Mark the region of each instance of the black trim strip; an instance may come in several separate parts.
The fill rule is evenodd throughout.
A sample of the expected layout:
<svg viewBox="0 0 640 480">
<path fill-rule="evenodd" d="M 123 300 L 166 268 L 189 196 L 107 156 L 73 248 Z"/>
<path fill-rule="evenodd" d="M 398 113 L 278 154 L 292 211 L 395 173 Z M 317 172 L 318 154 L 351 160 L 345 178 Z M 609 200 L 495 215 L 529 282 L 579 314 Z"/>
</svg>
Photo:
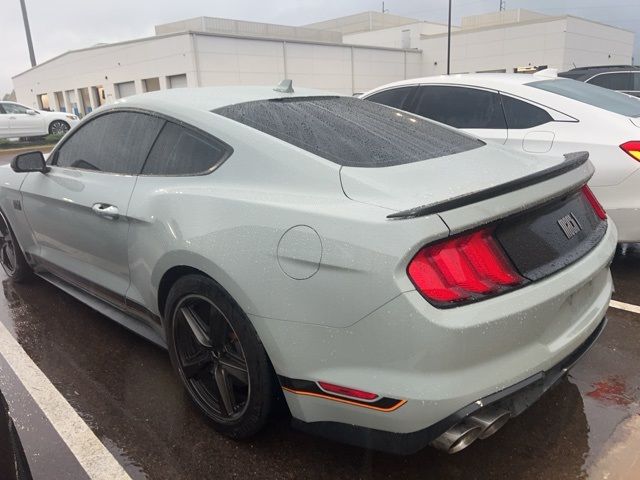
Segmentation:
<svg viewBox="0 0 640 480">
<path fill-rule="evenodd" d="M 32 255 L 38 268 L 36 270 L 43 269 L 75 287 L 105 302 L 123 312 L 139 320 L 149 324 L 161 325 L 161 318 L 142 305 L 130 299 L 126 299 L 121 295 L 114 292 L 94 282 L 88 280 L 76 274 L 54 264 L 46 260 L 39 256 Z"/>
<path fill-rule="evenodd" d="M 441 212 L 465 206 L 497 196 L 505 194 L 554 178 L 577 168 L 586 163 L 589 157 L 589 153 L 585 151 L 583 152 L 573 152 L 564 155 L 565 161 L 559 164 L 540 171 L 496 186 L 429 205 L 421 206 L 387 215 L 388 219 L 406 219 L 419 217 Z"/>
<path fill-rule="evenodd" d="M 316 382 L 307 380 L 290 378 L 282 376 L 278 377 L 283 389 L 291 393 L 314 396 L 343 402 L 377 410 L 389 412 L 395 410 L 406 403 L 406 401 L 385 397 L 378 398 L 377 400 L 368 402 L 345 396 L 337 395 L 322 390 Z"/>
</svg>

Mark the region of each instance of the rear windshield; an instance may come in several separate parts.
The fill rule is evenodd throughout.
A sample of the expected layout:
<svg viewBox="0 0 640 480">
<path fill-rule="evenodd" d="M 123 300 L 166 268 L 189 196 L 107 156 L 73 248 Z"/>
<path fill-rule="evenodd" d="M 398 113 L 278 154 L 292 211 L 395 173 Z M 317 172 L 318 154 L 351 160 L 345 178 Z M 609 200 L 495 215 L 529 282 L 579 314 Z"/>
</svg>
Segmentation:
<svg viewBox="0 0 640 480">
<path fill-rule="evenodd" d="M 484 142 L 409 113 L 403 112 L 371 102 L 349 97 L 292 97 L 235 104 L 214 110 L 216 114 L 222 115 L 256 129 L 343 166 L 358 167 L 384 167 L 405 164 L 462 152 L 482 146 Z"/>
<path fill-rule="evenodd" d="M 550 80 L 534 81 L 526 85 L 553 93 L 622 115 L 629 117 L 640 117 L 640 100 L 622 93 L 570 79 L 556 79 Z"/>
</svg>

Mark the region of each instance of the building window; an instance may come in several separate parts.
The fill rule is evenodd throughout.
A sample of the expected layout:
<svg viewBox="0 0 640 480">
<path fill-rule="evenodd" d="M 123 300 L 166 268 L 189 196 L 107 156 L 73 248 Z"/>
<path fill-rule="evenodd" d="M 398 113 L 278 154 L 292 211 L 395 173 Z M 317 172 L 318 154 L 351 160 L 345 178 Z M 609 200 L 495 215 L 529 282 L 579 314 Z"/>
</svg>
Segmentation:
<svg viewBox="0 0 640 480">
<path fill-rule="evenodd" d="M 89 92 L 88 88 L 82 88 L 80 89 L 79 89 L 81 100 L 81 105 L 83 110 L 82 114 L 84 115 L 92 112 L 91 102 L 89 96 Z"/>
<path fill-rule="evenodd" d="M 39 108 L 39 109 L 44 110 L 50 111 L 50 106 L 49 101 L 48 94 L 38 94 L 37 96 L 37 100 Z"/>
<path fill-rule="evenodd" d="M 60 92 L 55 92 L 54 94 L 59 111 L 64 112 L 66 112 L 66 106 L 63 94 L 63 92 L 59 91 Z"/>
<path fill-rule="evenodd" d="M 187 86 L 187 79 L 186 74 L 182 74 L 178 75 L 168 76 L 167 79 L 168 88 L 186 88 Z"/>
<path fill-rule="evenodd" d="M 79 117 L 80 113 L 78 107 L 77 99 L 75 90 L 66 90 L 65 94 L 71 107 L 71 112 Z"/>
<path fill-rule="evenodd" d="M 135 83 L 134 81 L 125 82 L 119 83 L 114 84 L 116 96 L 118 98 L 123 98 L 134 95 L 136 94 Z"/>
<path fill-rule="evenodd" d="M 143 79 L 142 84 L 143 82 L 143 87 L 145 92 L 151 92 L 160 90 L 160 85 L 158 76 L 153 78 Z"/>
</svg>

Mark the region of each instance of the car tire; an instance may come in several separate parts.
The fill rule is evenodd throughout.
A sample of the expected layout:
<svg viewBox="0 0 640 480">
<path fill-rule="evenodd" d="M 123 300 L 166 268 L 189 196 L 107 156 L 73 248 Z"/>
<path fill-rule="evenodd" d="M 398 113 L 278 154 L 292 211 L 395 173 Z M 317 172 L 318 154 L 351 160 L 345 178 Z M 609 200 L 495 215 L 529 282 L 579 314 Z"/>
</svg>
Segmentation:
<svg viewBox="0 0 640 480">
<path fill-rule="evenodd" d="M 48 131 L 50 135 L 63 135 L 67 133 L 70 129 L 70 125 L 66 122 L 61 120 L 55 120 L 50 123 Z"/>
<path fill-rule="evenodd" d="M 270 415 L 275 399 L 275 384 L 273 371 L 265 350 L 253 326 L 243 311 L 221 286 L 208 277 L 193 274 L 182 277 L 173 285 L 168 295 L 164 314 L 166 337 L 172 364 L 191 399 L 199 409 L 211 421 L 213 428 L 227 436 L 236 439 L 248 438 L 262 429 Z"/>
<path fill-rule="evenodd" d="M 27 262 L 7 219 L 1 211 L 0 214 L 0 262 L 8 278 L 15 282 L 24 282 L 28 280 L 32 277 L 32 270 Z"/>
</svg>

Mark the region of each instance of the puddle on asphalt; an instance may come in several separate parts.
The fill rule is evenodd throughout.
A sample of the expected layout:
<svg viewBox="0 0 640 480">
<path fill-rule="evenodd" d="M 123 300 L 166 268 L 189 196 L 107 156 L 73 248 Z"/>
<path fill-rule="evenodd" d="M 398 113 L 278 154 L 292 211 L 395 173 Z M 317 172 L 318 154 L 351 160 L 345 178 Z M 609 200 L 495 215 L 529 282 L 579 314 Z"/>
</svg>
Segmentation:
<svg viewBox="0 0 640 480">
<path fill-rule="evenodd" d="M 475 478 L 583 478 L 619 424 L 631 415 L 639 414 L 640 384 L 640 316 L 611 309 L 609 324 L 595 346 L 573 369 L 570 376 L 492 438 L 475 444 L 459 454 L 449 456 L 428 448 L 410 457 L 399 457 L 361 450 L 302 434 L 291 429 L 286 418 L 275 419 L 266 431 L 250 442 L 237 443 L 218 436 L 188 402 L 172 372 L 166 353 L 115 324 L 42 280 L 37 279 L 27 285 L 15 285 L 1 277 L 3 294 L 0 298 L 0 318 L 27 352 L 134 478 L 164 479 L 224 477 L 287 478 L 420 478 L 465 477 L 471 471 Z"/>
</svg>

